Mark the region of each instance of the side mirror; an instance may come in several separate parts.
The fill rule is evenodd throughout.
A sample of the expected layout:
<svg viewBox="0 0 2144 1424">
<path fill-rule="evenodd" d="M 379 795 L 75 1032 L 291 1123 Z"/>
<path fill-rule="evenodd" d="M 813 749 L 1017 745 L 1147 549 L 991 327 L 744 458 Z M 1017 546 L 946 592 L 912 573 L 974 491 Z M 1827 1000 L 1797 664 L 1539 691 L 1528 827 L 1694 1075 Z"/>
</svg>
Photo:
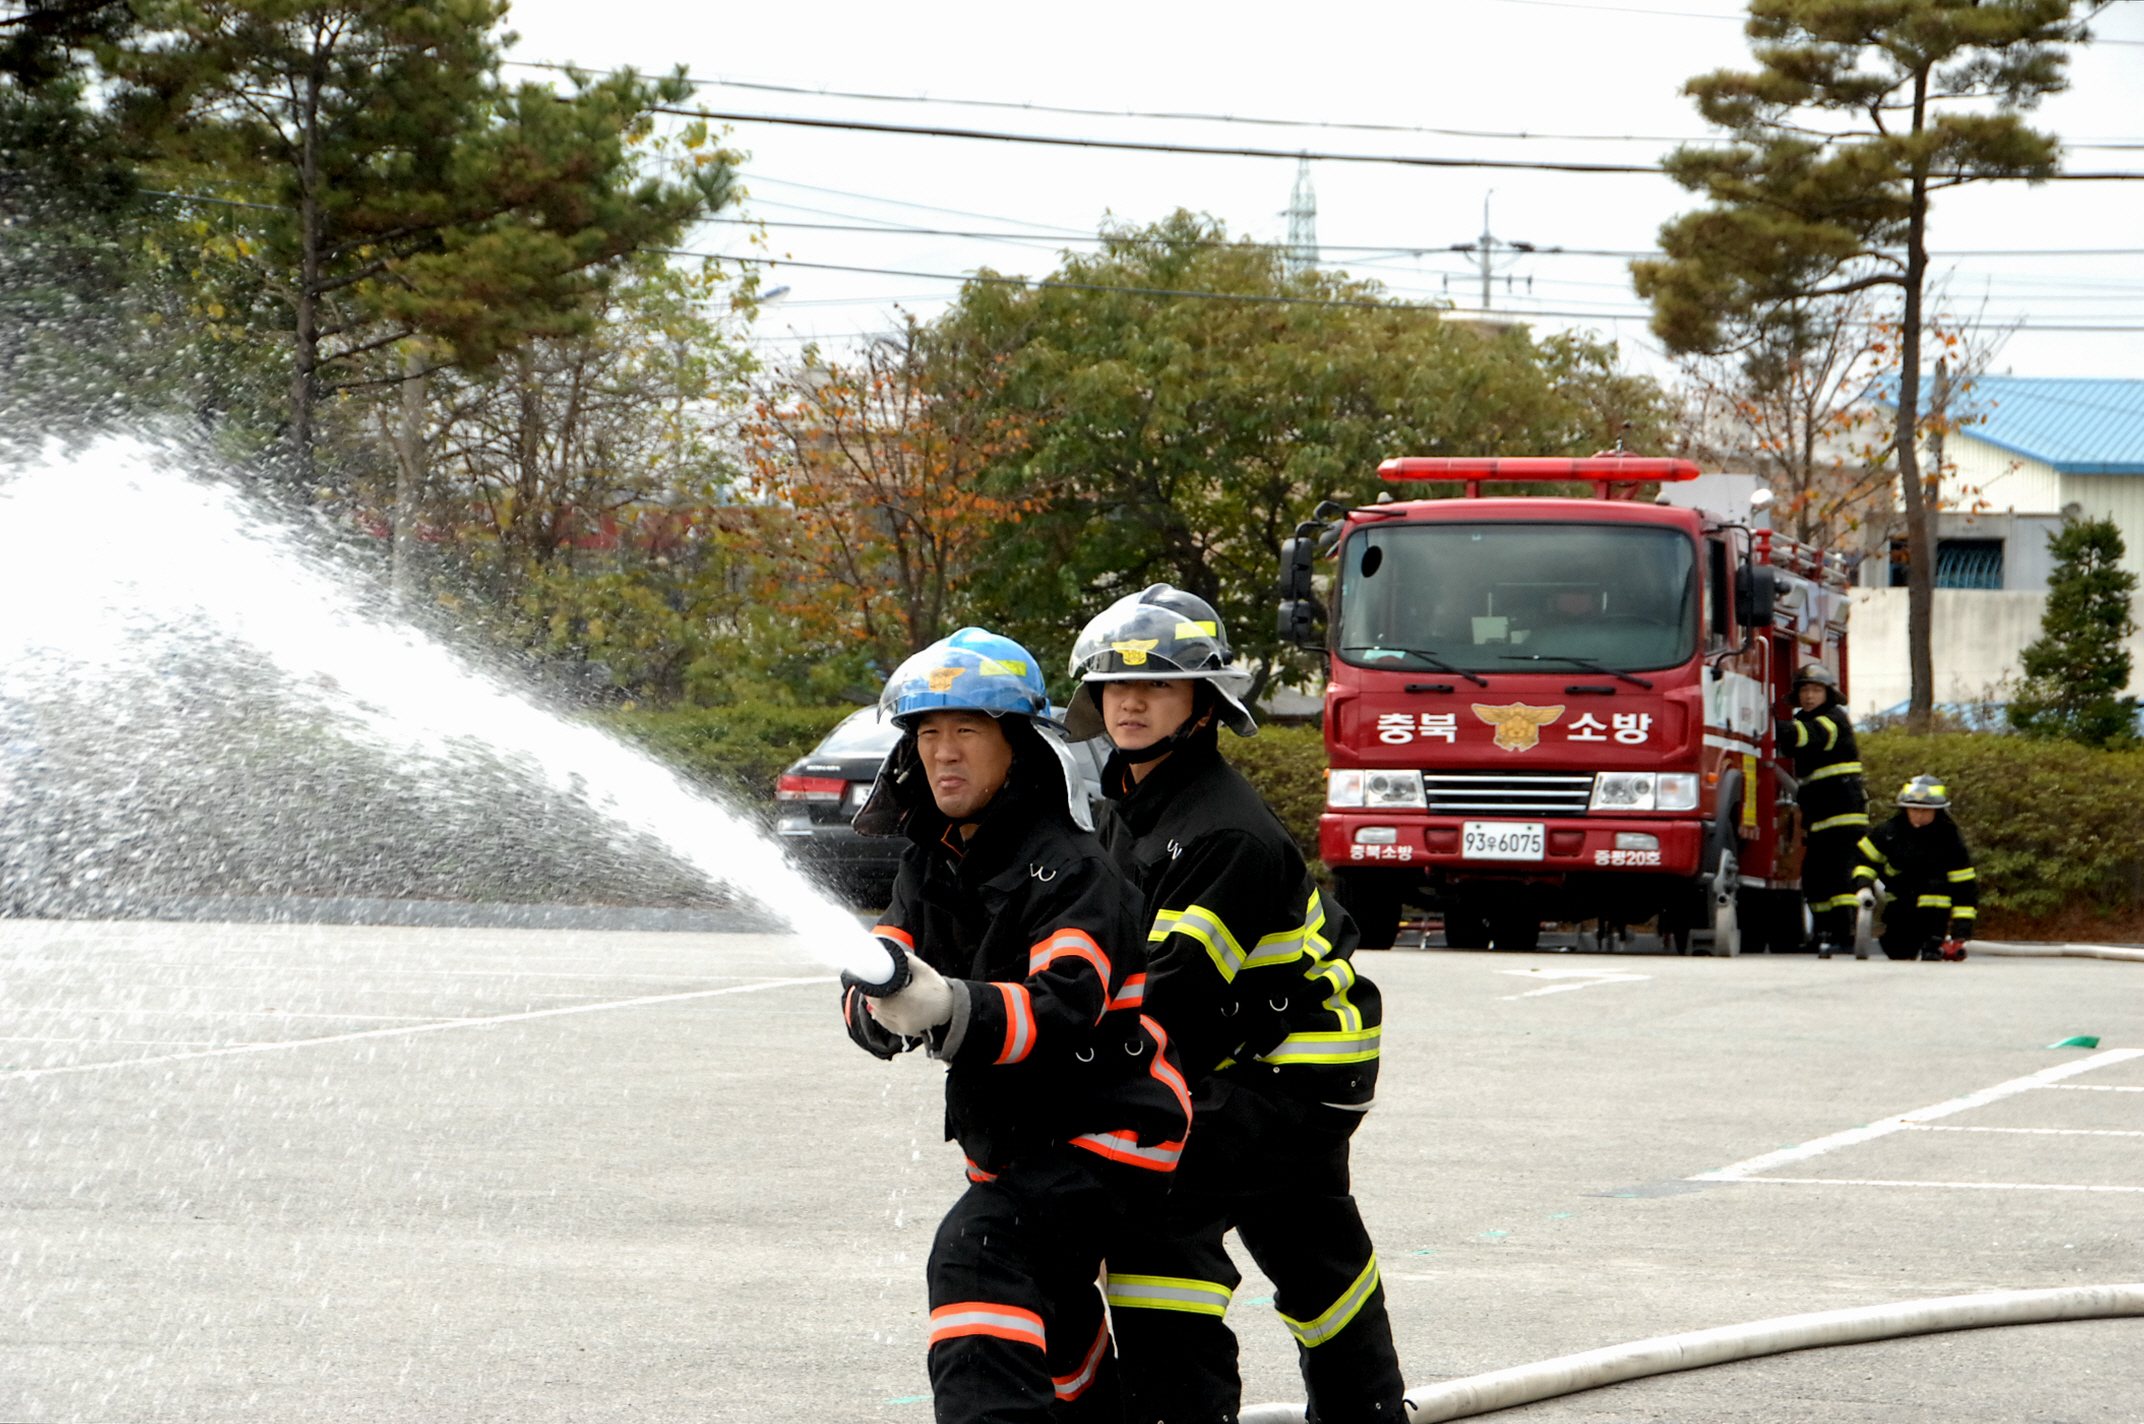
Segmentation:
<svg viewBox="0 0 2144 1424">
<path fill-rule="evenodd" d="M 1769 626 L 1773 620 L 1775 600 L 1775 571 L 1771 566 L 1744 563 L 1736 573 L 1736 600 L 1737 620 L 1745 629 Z"/>
<path fill-rule="evenodd" d="M 1298 536 L 1282 542 L 1279 593 L 1282 603 L 1306 601 L 1313 598 L 1314 562 L 1318 554 L 1314 538 Z"/>
<path fill-rule="evenodd" d="M 1278 638 L 1285 644 L 1305 648 L 1319 648 L 1323 641 L 1317 626 L 1319 611 L 1315 601 L 1307 600 L 1285 600 L 1279 605 L 1277 625 Z"/>
</svg>

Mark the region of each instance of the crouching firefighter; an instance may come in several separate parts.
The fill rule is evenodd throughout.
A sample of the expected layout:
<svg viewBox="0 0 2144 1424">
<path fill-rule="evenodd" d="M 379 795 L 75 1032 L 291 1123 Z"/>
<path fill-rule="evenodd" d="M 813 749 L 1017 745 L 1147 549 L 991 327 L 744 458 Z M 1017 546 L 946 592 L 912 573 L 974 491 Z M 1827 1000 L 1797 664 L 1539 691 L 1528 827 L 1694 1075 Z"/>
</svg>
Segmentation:
<svg viewBox="0 0 2144 1424">
<path fill-rule="evenodd" d="M 1112 804 L 1103 839 L 1143 890 L 1149 919 L 1147 1009 L 1168 1030 L 1194 1086 L 1194 1129 L 1168 1202 L 1130 1221 L 1108 1248 L 1107 1291 L 1119 1346 L 1129 1424 L 1232 1424 L 1242 1404 L 1236 1339 L 1222 1319 L 1240 1278 L 1223 1244 L 1231 1228 L 1275 1286 L 1274 1307 L 1295 1338 L 1312 1424 L 1401 1422 L 1404 1391 L 1373 1246 L 1350 1192 L 1349 1139 L 1373 1101 L 1382 1006 L 1376 987 L 1349 963 L 1356 936 L 1344 909 L 1317 890 L 1297 847 L 1254 788 L 1219 755 L 1218 726 L 1247 738 L 1257 726 L 1241 699 L 1250 679 L 1234 663 L 1216 611 L 1196 597 L 1160 583 L 1118 602 L 1088 625 L 1076 643 L 1071 671 L 1082 680 L 1066 714 L 1070 735 L 1083 739 L 1106 731 L 1115 748 L 1103 776 Z"/>
<path fill-rule="evenodd" d="M 1810 663 L 1796 671 L 1794 690 L 1799 710 L 1777 725 L 1778 746 L 1791 753 L 1806 841 L 1801 874 L 1803 889 L 1814 923 L 1816 954 L 1823 959 L 1853 945 L 1856 902 L 1854 876 L 1859 846 L 1869 827 L 1862 767 L 1851 722 L 1839 698 L 1837 675 L 1820 663 Z"/>
<path fill-rule="evenodd" d="M 844 974 L 842 1011 L 851 1039 L 882 1059 L 919 1047 L 947 1064 L 946 1133 L 965 1153 L 970 1184 L 939 1227 L 927 1265 L 930 1312 L 929 1366 L 937 1424 L 1024 1424 L 1083 1419 L 1115 1424 L 1120 1406 L 1110 1337 L 1096 1283 L 1106 1241 L 1161 1199 L 1181 1154 L 1191 1115 L 1187 1088 L 1163 1030 L 1141 1011 L 1145 934 L 1138 895 L 1092 836 L 1086 799 L 1032 657 L 1017 642 L 969 627 L 911 657 L 890 678 L 879 706 L 902 730 L 855 828 L 908 837 L 885 921 L 876 929 L 896 965 L 891 980 L 874 985 Z"/>
<path fill-rule="evenodd" d="M 1899 810 L 1860 841 L 1856 880 L 1873 905 L 1873 882 L 1881 877 L 1887 897 L 1881 945 L 1892 960 L 1962 960 L 1977 917 L 1977 874 L 1960 830 L 1950 816 L 1947 788 L 1934 776 L 1921 775 L 1902 786 L 1896 801 Z"/>
</svg>

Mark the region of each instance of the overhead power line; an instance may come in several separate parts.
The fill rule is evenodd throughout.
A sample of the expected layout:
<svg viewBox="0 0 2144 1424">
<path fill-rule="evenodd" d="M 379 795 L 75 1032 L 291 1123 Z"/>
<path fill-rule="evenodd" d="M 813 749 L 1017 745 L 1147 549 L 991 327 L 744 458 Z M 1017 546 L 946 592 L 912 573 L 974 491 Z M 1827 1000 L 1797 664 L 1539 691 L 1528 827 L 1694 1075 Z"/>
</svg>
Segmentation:
<svg viewBox="0 0 2144 1424">
<path fill-rule="evenodd" d="M 664 255 L 814 270 L 835 271 L 952 282 L 1085 291 L 1159 297 L 1201 299 L 1259 304 L 1301 305 L 1431 313 L 1464 320 L 1484 316 L 1494 319 L 1548 318 L 1593 321 L 1638 321 L 1650 314 L 1644 309 L 1613 312 L 1541 310 L 1483 313 L 1451 308 L 1447 305 L 1219 292 L 1191 289 L 1169 289 L 1075 282 L 981 273 L 956 274 L 666 249 L 649 249 Z M 2024 331 L 2121 333 L 2144 331 L 2144 326 L 2064 324 L 2008 321 L 1997 323 Z"/>
<path fill-rule="evenodd" d="M 803 97 L 1026 112 L 1091 118 L 1228 124 L 1261 127 L 1423 135 L 1501 141 L 1535 141 L 1688 144 L 1705 142 L 1711 135 L 1659 135 L 1481 130 L 1353 121 L 1289 119 L 1266 116 L 1161 110 L 1109 109 L 1019 101 L 881 93 L 734 79 L 688 77 L 686 82 L 697 88 L 724 88 Z M 2067 147 L 2101 149 L 2144 149 L 2144 142 L 2076 141 Z M 570 73 L 580 67 L 550 62 L 506 61 L 512 66 Z M 1545 3 L 1549 0 L 1507 0 L 1511 3 Z M 1631 11 L 1650 15 L 1676 12 Z M 1738 15 L 1701 18 L 1741 19 Z M 1586 9 L 1615 7 L 1571 6 Z"/>
<path fill-rule="evenodd" d="M 1443 169 L 1541 171 L 1604 175 L 1660 174 L 1665 171 L 1659 164 L 1617 164 L 1416 155 L 1390 155 L 1198 145 L 1122 139 L 1104 139 L 957 128 L 931 125 L 901 125 L 860 120 L 744 113 L 652 106 L 648 111 L 690 118 L 799 127 L 1063 147 L 1202 156 L 1384 164 Z M 2057 182 L 2144 181 L 2144 171 L 2096 173 L 2059 172 L 2039 181 Z M 1961 175 L 1938 173 L 1930 175 L 1940 179 Z"/>
</svg>

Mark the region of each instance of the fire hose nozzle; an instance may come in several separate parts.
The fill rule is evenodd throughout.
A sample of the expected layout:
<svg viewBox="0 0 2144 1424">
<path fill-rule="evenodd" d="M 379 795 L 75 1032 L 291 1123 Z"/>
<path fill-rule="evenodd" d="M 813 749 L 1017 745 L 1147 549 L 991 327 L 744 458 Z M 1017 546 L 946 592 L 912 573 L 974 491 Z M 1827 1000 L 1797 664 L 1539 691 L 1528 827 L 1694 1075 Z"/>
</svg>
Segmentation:
<svg viewBox="0 0 2144 1424">
<path fill-rule="evenodd" d="M 873 998 L 885 998 L 897 993 L 909 984 L 913 976 L 909 950 L 900 942 L 884 935 L 875 935 L 871 937 L 884 951 L 891 967 L 889 977 L 883 982 L 868 980 L 848 970 L 841 972 L 840 981 L 844 988 L 859 988 L 867 996 Z"/>
</svg>

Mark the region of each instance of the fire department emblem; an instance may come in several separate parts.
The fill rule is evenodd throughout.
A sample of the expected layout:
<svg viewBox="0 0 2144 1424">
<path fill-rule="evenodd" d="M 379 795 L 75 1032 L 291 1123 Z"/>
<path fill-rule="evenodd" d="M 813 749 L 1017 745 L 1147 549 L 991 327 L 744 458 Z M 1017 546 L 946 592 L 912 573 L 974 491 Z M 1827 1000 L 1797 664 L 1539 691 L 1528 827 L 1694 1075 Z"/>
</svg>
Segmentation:
<svg viewBox="0 0 2144 1424">
<path fill-rule="evenodd" d="M 1148 653 L 1159 645 L 1159 638 L 1147 640 L 1129 640 L 1112 642 L 1111 647 L 1114 652 L 1120 654 L 1126 666 L 1141 666 L 1145 664 Z"/>
<path fill-rule="evenodd" d="M 930 670 L 927 675 L 929 688 L 936 693 L 943 693 L 949 690 L 957 679 L 969 670 L 961 666 L 946 666 Z"/>
<path fill-rule="evenodd" d="M 1494 707 L 1474 703 L 1472 710 L 1479 719 L 1495 728 L 1494 744 L 1513 753 L 1528 750 L 1539 744 L 1539 727 L 1555 723 L 1566 710 L 1564 706 L 1537 707 L 1521 704 Z"/>
</svg>

